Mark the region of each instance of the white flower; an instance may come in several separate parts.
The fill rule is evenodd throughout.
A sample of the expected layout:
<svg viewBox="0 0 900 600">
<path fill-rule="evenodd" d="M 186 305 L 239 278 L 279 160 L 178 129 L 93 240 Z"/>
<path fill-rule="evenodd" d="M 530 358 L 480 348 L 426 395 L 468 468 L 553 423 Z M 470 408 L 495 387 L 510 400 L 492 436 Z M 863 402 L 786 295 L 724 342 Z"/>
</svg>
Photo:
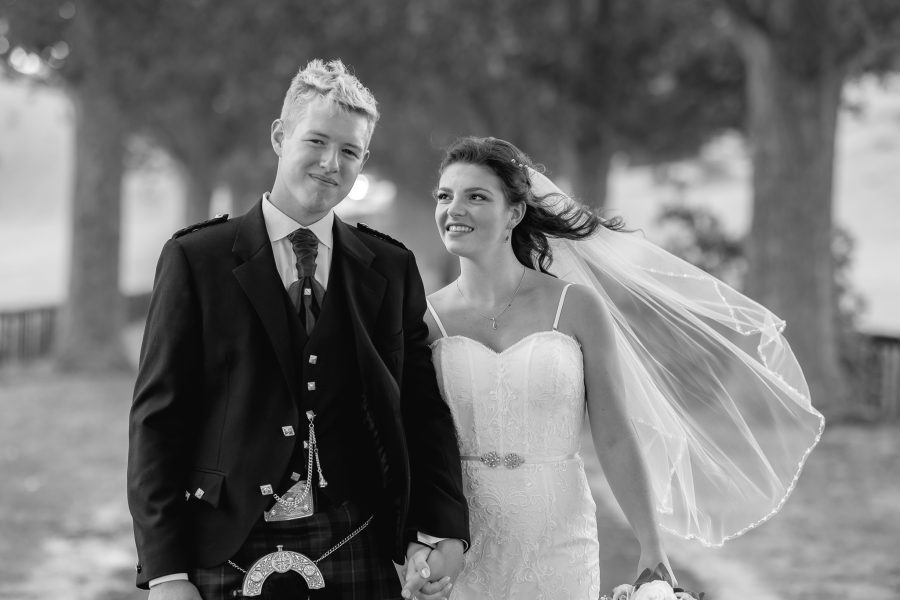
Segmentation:
<svg viewBox="0 0 900 600">
<path fill-rule="evenodd" d="M 672 587 L 666 582 L 661 580 L 655 580 L 643 584 L 635 591 L 629 600 L 676 600 L 675 594 Z"/>
<path fill-rule="evenodd" d="M 634 589 L 632 585 L 627 584 L 623 584 L 618 586 L 613 589 L 613 596 L 612 600 L 631 600 Z"/>
</svg>

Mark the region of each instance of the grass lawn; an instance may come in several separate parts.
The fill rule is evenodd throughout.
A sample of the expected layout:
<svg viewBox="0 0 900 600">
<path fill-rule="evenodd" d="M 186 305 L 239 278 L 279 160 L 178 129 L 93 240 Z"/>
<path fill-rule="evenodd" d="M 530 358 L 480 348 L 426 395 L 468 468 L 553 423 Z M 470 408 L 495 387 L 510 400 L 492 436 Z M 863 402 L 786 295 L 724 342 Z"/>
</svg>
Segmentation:
<svg viewBox="0 0 900 600">
<path fill-rule="evenodd" d="M 133 600 L 147 595 L 133 588 L 134 549 L 125 497 L 124 470 L 132 376 L 98 380 L 83 376 L 60 376 L 40 367 L 26 372 L 0 371 L 0 507 L 0 599 L 19 600 L 62 598 L 77 600 Z M 900 539 L 900 425 L 829 427 L 819 447 L 814 451 L 794 493 L 780 515 L 717 551 L 667 537 L 671 559 L 684 584 L 708 591 L 709 600 L 895 600 L 900 597 L 900 563 L 896 548 Z M 624 527 L 601 505 L 600 516 L 604 589 L 633 576 L 636 549 Z M 590 475 L 600 477 L 595 465 L 586 452 Z"/>
<path fill-rule="evenodd" d="M 726 556 L 738 558 L 752 565 L 763 583 L 781 598 L 793 600 L 849 599 L 870 600 L 897 600 L 900 595 L 900 424 L 895 423 L 876 426 L 846 425 L 826 429 L 820 445 L 813 451 L 793 495 L 780 513 L 758 528 L 725 545 L 721 552 Z"/>
<path fill-rule="evenodd" d="M 147 595 L 133 587 L 135 554 L 125 496 L 125 474 L 127 439 L 127 417 L 134 377 L 126 374 L 112 379 L 96 380 L 88 377 L 58 376 L 38 367 L 24 372 L 0 372 L 0 476 L 0 507 L 0 599 L 18 600 L 53 598 L 104 600 L 142 598 Z"/>
<path fill-rule="evenodd" d="M 809 458 L 797 486 L 780 513 L 758 527 L 716 550 L 666 534 L 665 544 L 677 576 L 682 579 L 681 569 L 688 567 L 701 582 L 698 587 L 684 582 L 688 588 L 706 591 L 708 600 L 898 600 L 900 594 L 900 423 L 876 425 L 840 425 L 826 428 L 822 439 Z M 602 483 L 594 487 L 600 499 L 612 500 L 608 490 Z"/>
</svg>

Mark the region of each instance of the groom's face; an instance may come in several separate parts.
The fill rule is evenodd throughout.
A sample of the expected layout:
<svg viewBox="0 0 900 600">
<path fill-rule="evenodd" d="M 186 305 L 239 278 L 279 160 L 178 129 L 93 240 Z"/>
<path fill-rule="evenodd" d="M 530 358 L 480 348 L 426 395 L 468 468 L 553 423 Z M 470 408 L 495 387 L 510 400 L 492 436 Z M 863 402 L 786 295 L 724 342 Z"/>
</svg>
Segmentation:
<svg viewBox="0 0 900 600">
<path fill-rule="evenodd" d="M 272 141 L 279 160 L 275 183 L 272 192 L 272 200 L 277 205 L 286 203 L 290 214 L 305 224 L 318 220 L 348 195 L 368 156 L 369 125 L 365 116 L 340 109 L 322 98 L 317 98 L 306 106 L 291 128 L 280 119 L 273 124 Z"/>
</svg>

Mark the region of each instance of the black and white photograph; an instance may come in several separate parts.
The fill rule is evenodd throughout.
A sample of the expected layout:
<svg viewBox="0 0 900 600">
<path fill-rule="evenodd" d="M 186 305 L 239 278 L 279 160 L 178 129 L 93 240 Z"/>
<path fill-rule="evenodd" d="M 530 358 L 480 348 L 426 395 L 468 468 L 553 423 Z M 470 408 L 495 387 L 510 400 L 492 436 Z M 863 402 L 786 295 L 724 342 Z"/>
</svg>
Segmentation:
<svg viewBox="0 0 900 600">
<path fill-rule="evenodd" d="M 900 3 L 895 0 L 317 0 L 0 0 L 0 542 L 0 600 L 237 600 L 897 600 L 900 596 Z"/>
</svg>

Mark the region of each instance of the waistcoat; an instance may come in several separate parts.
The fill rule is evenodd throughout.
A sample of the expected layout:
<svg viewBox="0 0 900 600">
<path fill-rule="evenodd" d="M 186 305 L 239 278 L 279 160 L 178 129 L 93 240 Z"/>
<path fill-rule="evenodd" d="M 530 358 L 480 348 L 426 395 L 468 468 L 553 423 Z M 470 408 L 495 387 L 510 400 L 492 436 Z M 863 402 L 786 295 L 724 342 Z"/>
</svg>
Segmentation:
<svg viewBox="0 0 900 600">
<path fill-rule="evenodd" d="M 327 487 L 319 488 L 319 473 L 315 473 L 313 482 L 318 494 L 324 494 L 329 502 L 336 505 L 346 500 L 353 500 L 365 506 L 375 498 L 381 487 L 381 479 L 373 442 L 365 424 L 361 399 L 362 389 L 353 333 L 339 257 L 334 255 L 329 282 L 315 327 L 308 337 L 299 319 L 289 319 L 301 393 L 298 409 L 300 420 L 296 433 L 299 438 L 281 489 L 287 489 L 294 482 L 290 480 L 291 473 L 298 473 L 303 478 L 307 478 L 308 450 L 302 442 L 308 440 L 308 422 L 305 415 L 310 410 L 315 412 L 315 428 L 322 474 L 327 483 Z M 297 315 L 291 304 L 291 314 Z M 285 293 L 286 302 L 291 302 Z"/>
</svg>

